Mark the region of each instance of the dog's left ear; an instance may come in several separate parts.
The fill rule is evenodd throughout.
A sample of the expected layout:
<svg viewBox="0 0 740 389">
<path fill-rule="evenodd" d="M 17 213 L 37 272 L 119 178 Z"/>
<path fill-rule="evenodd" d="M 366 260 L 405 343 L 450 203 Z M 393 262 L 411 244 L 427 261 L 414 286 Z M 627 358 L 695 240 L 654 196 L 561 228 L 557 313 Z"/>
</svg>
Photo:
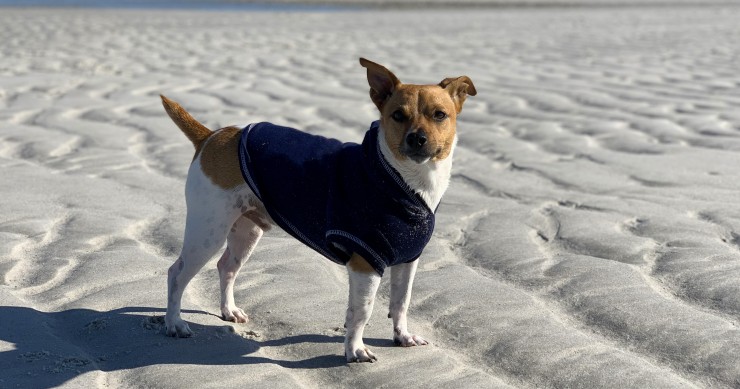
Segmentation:
<svg viewBox="0 0 740 389">
<path fill-rule="evenodd" d="M 477 92 L 471 78 L 465 76 L 454 78 L 447 78 L 440 82 L 439 86 L 448 91 L 454 102 L 458 113 L 460 113 L 467 96 L 475 96 Z"/>
<path fill-rule="evenodd" d="M 370 96 L 372 100 L 381 112 L 384 104 L 392 94 L 401 84 L 400 80 L 390 71 L 383 66 L 368 60 L 364 58 L 360 58 L 360 64 L 367 69 L 367 77 L 370 88 Z"/>
</svg>

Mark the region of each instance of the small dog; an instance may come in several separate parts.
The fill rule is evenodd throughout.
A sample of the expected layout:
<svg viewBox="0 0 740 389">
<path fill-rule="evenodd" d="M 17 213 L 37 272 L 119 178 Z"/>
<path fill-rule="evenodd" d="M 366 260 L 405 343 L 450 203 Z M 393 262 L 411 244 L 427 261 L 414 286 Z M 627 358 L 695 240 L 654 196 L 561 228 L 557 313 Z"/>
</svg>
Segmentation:
<svg viewBox="0 0 740 389">
<path fill-rule="evenodd" d="M 396 76 L 383 66 L 361 58 L 360 63 L 367 71 L 371 99 L 380 111 L 380 119 L 371 125 L 362 144 L 346 143 L 267 123 L 252 124 L 242 129 L 230 126 L 213 132 L 197 121 L 178 104 L 161 95 L 167 114 L 194 144 L 196 151 L 188 173 L 186 185 L 187 218 L 181 256 L 168 270 L 168 305 L 165 319 L 167 335 L 187 338 L 193 333 L 180 316 L 182 294 L 189 281 L 226 242 L 227 246 L 217 265 L 220 277 L 222 318 L 240 324 L 248 321 L 247 314 L 235 305 L 233 294 L 235 278 L 263 234 L 275 224 L 325 257 L 348 267 L 350 289 L 346 320 L 345 355 L 348 362 L 372 362 L 378 358 L 363 344 L 363 331 L 372 311 L 376 292 L 385 268 L 391 266 L 390 317 L 393 321 L 394 343 L 404 347 L 428 344 L 426 340 L 409 332 L 407 325 L 407 311 L 418 258 L 431 237 L 434 226 L 434 213 L 449 183 L 453 150 L 457 142 L 456 119 L 468 95 L 474 96 L 477 92 L 469 77 L 446 78 L 437 85 L 402 84 Z"/>
</svg>

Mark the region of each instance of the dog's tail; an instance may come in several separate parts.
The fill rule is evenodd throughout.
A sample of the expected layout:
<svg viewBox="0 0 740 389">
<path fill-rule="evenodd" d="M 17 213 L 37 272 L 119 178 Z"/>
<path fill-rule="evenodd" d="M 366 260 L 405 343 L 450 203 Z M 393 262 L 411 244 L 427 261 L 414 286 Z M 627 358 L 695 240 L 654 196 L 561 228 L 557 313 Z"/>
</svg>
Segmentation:
<svg viewBox="0 0 740 389">
<path fill-rule="evenodd" d="M 192 142 L 196 149 L 200 149 L 202 144 L 213 132 L 195 119 L 183 108 L 177 103 L 160 94 L 160 96 L 164 107 L 168 115 L 189 139 Z"/>
</svg>

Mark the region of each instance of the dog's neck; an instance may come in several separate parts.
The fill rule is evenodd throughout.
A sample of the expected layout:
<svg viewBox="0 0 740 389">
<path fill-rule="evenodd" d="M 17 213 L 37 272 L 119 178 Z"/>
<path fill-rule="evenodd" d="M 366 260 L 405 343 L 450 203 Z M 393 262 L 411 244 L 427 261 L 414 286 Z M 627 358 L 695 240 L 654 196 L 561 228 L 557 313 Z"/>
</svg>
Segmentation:
<svg viewBox="0 0 740 389">
<path fill-rule="evenodd" d="M 445 160 L 437 161 L 430 160 L 422 164 L 417 163 L 410 159 L 401 160 L 397 159 L 386 142 L 383 129 L 380 125 L 379 132 L 379 146 L 383 157 L 401 176 L 407 185 L 424 200 L 428 207 L 433 211 L 436 209 L 444 193 L 448 187 L 451 174 L 452 160 L 452 153 L 457 142 L 456 135 L 453 143 L 452 150 Z"/>
</svg>

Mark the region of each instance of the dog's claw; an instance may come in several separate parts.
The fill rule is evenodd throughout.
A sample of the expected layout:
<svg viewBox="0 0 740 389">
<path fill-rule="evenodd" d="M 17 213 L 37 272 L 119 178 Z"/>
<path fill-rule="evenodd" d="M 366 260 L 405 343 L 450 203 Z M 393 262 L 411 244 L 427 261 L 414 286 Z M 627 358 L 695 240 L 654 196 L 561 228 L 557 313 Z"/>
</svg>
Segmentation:
<svg viewBox="0 0 740 389">
<path fill-rule="evenodd" d="M 408 347 L 428 345 L 428 343 L 426 340 L 419 336 L 408 333 L 394 336 L 394 342 L 397 346 Z"/>
<path fill-rule="evenodd" d="M 235 307 L 230 309 L 222 308 L 222 320 L 226 321 L 238 323 L 247 323 L 249 320 L 248 315 L 240 308 Z"/>
<path fill-rule="evenodd" d="M 368 362 L 372 363 L 377 361 L 377 357 L 366 347 L 363 347 L 356 350 L 352 350 L 351 354 L 346 355 L 348 363 L 353 363 Z"/>
<path fill-rule="evenodd" d="M 193 333 L 186 322 L 182 320 L 179 320 L 171 325 L 167 324 L 166 327 L 166 331 L 167 335 L 172 337 L 179 338 L 186 338 L 191 337 Z"/>
</svg>

